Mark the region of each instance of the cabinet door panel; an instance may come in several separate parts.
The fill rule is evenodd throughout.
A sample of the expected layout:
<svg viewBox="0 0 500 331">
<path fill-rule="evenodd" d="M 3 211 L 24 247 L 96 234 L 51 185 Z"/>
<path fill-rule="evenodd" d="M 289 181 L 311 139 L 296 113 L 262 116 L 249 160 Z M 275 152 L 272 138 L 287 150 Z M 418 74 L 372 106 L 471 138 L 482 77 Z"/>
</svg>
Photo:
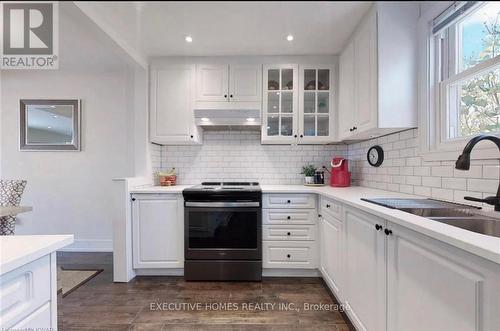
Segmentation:
<svg viewBox="0 0 500 331">
<path fill-rule="evenodd" d="M 378 109 L 377 104 L 377 37 L 376 14 L 373 12 L 363 24 L 354 38 L 354 57 L 355 87 L 356 109 L 354 123 L 356 129 L 353 133 L 358 133 L 373 128 L 377 127 L 377 113 Z"/>
<path fill-rule="evenodd" d="M 159 70 L 157 73 L 156 96 L 156 120 L 154 124 L 156 134 L 160 136 L 189 136 L 193 119 L 193 115 L 191 99 L 191 92 L 193 84 L 192 68 L 187 66 L 183 68 L 175 68 Z"/>
<path fill-rule="evenodd" d="M 339 138 L 342 139 L 348 138 L 352 133 L 350 130 L 354 125 L 355 100 L 354 97 L 354 45 L 351 41 L 341 55 L 339 61 L 339 126 Z"/>
<path fill-rule="evenodd" d="M 388 238 L 388 331 L 394 331 L 403 330 L 408 331 L 427 330 L 431 331 L 446 330 L 462 331 L 469 330 L 491 330 L 498 329 L 499 321 L 498 314 L 485 313 L 492 308 L 498 310 L 500 289 L 498 270 L 492 273 L 474 263 L 474 257 L 461 258 L 456 248 L 454 252 L 442 244 L 424 237 L 412 231 L 399 226 L 391 225 L 393 235 Z M 489 275 L 493 275 L 494 279 L 488 279 Z M 487 295 L 496 292 L 494 296 Z"/>
<path fill-rule="evenodd" d="M 158 198 L 138 197 L 133 204 L 133 252 L 134 268 L 178 268 L 183 267 L 183 258 L 184 254 L 183 239 L 183 215 L 182 198 Z"/>
<path fill-rule="evenodd" d="M 196 73 L 197 77 L 197 82 L 196 86 L 197 94 L 197 101 L 212 101 L 221 102 L 228 101 L 228 65 L 197 65 Z"/>
<path fill-rule="evenodd" d="M 334 292 L 341 297 L 342 280 L 344 269 L 344 251 L 345 253 L 343 242 L 343 227 L 342 223 L 333 219 L 328 219 L 323 216 L 320 220 L 320 245 L 321 270 L 324 275 L 326 275 L 326 280 L 329 285 L 333 287 Z"/>
<path fill-rule="evenodd" d="M 260 65 L 230 65 L 229 70 L 229 89 L 230 101 L 241 102 L 239 101 L 246 102 L 255 101 L 257 102 L 261 100 L 262 82 L 262 73 Z"/>
<path fill-rule="evenodd" d="M 377 231 L 374 225 L 379 224 L 384 225 L 385 221 L 377 219 L 376 217 L 345 208 L 345 237 L 347 273 L 346 277 L 347 289 L 346 297 L 352 310 L 351 311 L 354 322 L 360 330 L 380 331 L 385 330 L 386 280 L 385 257 L 385 243 L 386 237 L 382 231 Z"/>
</svg>

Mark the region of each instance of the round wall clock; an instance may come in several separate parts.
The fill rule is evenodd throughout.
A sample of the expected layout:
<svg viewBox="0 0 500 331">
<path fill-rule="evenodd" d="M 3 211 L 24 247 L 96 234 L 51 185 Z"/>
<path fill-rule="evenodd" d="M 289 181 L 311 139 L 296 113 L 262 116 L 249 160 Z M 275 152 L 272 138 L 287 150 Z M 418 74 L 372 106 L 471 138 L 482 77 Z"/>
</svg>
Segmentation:
<svg viewBox="0 0 500 331">
<path fill-rule="evenodd" d="M 376 145 L 370 148 L 367 153 L 367 159 L 370 165 L 375 167 L 379 167 L 383 162 L 384 158 L 384 152 L 381 146 Z"/>
</svg>

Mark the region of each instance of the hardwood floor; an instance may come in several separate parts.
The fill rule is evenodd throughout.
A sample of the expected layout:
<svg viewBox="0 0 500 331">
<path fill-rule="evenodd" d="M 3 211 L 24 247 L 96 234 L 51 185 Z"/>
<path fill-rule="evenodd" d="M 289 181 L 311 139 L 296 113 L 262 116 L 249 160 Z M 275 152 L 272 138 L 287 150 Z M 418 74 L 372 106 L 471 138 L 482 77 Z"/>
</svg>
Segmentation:
<svg viewBox="0 0 500 331">
<path fill-rule="evenodd" d="M 58 253 L 58 264 L 66 267 L 85 268 L 95 267 L 104 269 L 103 272 L 64 298 L 58 296 L 58 322 L 60 331 L 93 330 L 173 330 L 177 331 L 186 330 L 258 330 L 320 330 L 346 331 L 354 329 L 344 314 L 337 311 L 325 310 L 327 306 L 334 309 L 336 302 L 320 278 L 265 278 L 262 283 L 239 282 L 185 282 L 182 277 L 137 277 L 129 283 L 112 283 L 112 257 L 110 253 Z M 304 304 L 325 304 L 313 310 L 304 311 Z M 285 311 L 285 307 L 291 308 L 290 303 L 301 311 Z M 250 304 L 261 304 L 251 309 Z"/>
</svg>

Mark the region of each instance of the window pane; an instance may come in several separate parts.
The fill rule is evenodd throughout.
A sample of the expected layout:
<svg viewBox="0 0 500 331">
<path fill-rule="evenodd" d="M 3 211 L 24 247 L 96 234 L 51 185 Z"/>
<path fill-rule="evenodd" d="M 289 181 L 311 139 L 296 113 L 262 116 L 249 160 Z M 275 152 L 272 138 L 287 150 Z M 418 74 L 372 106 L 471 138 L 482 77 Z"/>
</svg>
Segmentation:
<svg viewBox="0 0 500 331">
<path fill-rule="evenodd" d="M 268 70 L 268 90 L 279 90 L 279 69 L 270 69 L 272 70 Z"/>
<path fill-rule="evenodd" d="M 293 69 L 282 69 L 282 84 L 281 89 L 284 90 L 292 90 L 293 88 Z"/>
<path fill-rule="evenodd" d="M 268 104 L 267 112 L 270 113 L 278 113 L 279 111 L 279 92 L 268 92 L 268 100 L 267 104 Z"/>
<path fill-rule="evenodd" d="M 292 135 L 293 127 L 293 121 L 292 117 L 282 117 L 281 120 L 281 135 L 284 136 L 290 136 Z"/>
<path fill-rule="evenodd" d="M 317 110 L 318 108 L 318 113 L 328 113 L 329 111 L 329 92 L 318 92 L 318 105 Z"/>
<path fill-rule="evenodd" d="M 282 92 L 281 95 L 282 99 L 281 100 L 281 112 L 286 113 L 292 113 L 293 111 L 293 92 Z"/>
<path fill-rule="evenodd" d="M 304 113 L 314 113 L 315 111 L 315 92 L 304 92 Z"/>
<path fill-rule="evenodd" d="M 460 71 L 462 71 L 484 61 L 496 57 L 500 52 L 500 3 L 496 2 L 489 2 L 478 9 L 461 21 L 458 27 L 460 39 Z"/>
<path fill-rule="evenodd" d="M 316 70 L 312 69 L 306 69 L 308 70 L 304 70 L 304 89 L 307 90 L 316 90 Z"/>
<path fill-rule="evenodd" d="M 315 116 L 313 115 L 307 115 L 305 116 L 304 117 L 304 135 L 307 136 L 314 136 L 316 135 L 315 122 Z"/>
<path fill-rule="evenodd" d="M 319 116 L 318 119 L 318 136 L 328 136 L 329 134 L 329 117 L 327 116 Z"/>
<path fill-rule="evenodd" d="M 329 70 L 327 69 L 322 69 L 318 70 L 318 90 L 329 90 Z"/>
<path fill-rule="evenodd" d="M 481 73 L 471 78 L 455 83 L 448 88 L 448 138 L 453 138 L 467 136 L 482 133 L 500 132 L 500 66 L 495 69 Z"/>
<path fill-rule="evenodd" d="M 267 135 L 270 136 L 277 136 L 279 133 L 279 116 L 268 116 L 267 121 Z"/>
</svg>

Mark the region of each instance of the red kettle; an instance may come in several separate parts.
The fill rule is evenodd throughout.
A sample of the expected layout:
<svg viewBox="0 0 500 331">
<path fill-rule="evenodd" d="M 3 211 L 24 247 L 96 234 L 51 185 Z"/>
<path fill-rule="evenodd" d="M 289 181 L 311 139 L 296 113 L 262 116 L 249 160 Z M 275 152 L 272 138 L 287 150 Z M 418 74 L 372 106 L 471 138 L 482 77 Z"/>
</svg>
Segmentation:
<svg viewBox="0 0 500 331">
<path fill-rule="evenodd" d="M 330 181 L 330 186 L 335 187 L 349 187 L 351 183 L 351 174 L 349 171 L 349 165 L 347 159 L 338 157 L 334 157 L 331 162 L 331 168 L 332 166 Z"/>
</svg>

